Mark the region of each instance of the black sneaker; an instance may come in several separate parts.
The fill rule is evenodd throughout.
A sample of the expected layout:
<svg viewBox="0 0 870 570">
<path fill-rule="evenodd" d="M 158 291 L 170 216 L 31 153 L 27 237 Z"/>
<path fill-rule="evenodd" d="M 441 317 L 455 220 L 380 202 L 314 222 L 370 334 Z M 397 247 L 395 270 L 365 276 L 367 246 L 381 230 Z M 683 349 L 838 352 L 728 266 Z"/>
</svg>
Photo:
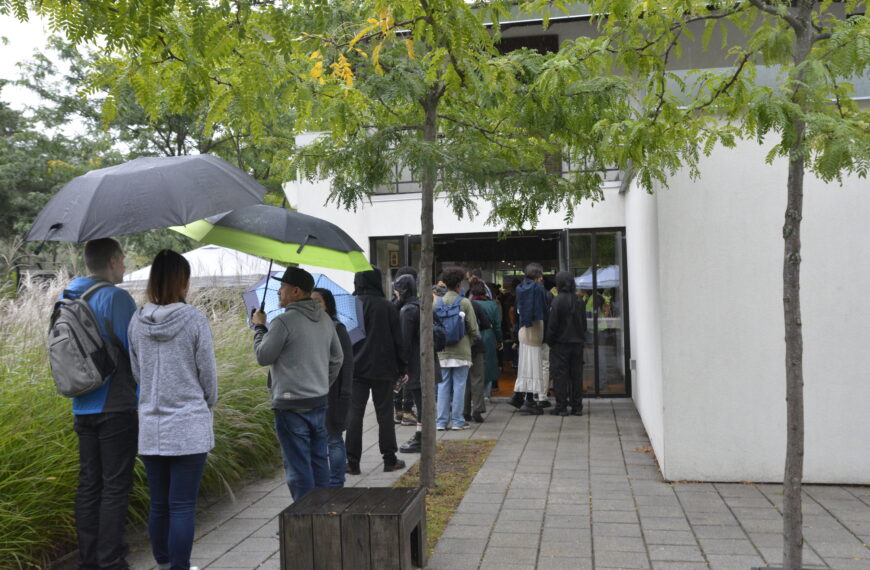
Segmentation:
<svg viewBox="0 0 870 570">
<path fill-rule="evenodd" d="M 406 463 L 403 460 L 397 459 L 392 463 L 386 463 L 385 461 L 383 472 L 390 472 L 402 469 L 406 467 Z"/>
<path fill-rule="evenodd" d="M 526 401 L 519 410 L 519 413 L 525 415 L 539 415 L 543 414 L 543 410 L 536 405 L 532 402 Z"/>
<path fill-rule="evenodd" d="M 409 439 L 406 443 L 402 445 L 398 450 L 402 453 L 421 453 L 421 442 L 422 432 L 416 432 L 413 437 Z"/>
<path fill-rule="evenodd" d="M 481 413 L 480 412 L 476 412 L 471 415 L 471 420 L 477 423 L 483 423 L 484 419 Z"/>
<path fill-rule="evenodd" d="M 521 394 L 514 393 L 514 395 L 508 400 L 508 404 L 518 409 L 522 407 L 524 403 L 524 398 Z"/>
<path fill-rule="evenodd" d="M 464 419 L 467 423 L 468 422 L 472 421 L 472 415 L 468 414 L 463 414 Z"/>
<path fill-rule="evenodd" d="M 538 400 L 538 407 L 542 408 L 543 409 L 550 407 L 551 405 L 550 401 L 546 399 L 542 400 Z"/>
<path fill-rule="evenodd" d="M 561 407 L 557 406 L 549 412 L 550 414 L 551 415 L 564 417 L 569 415 L 569 413 L 566 407 Z"/>
<path fill-rule="evenodd" d="M 345 469 L 346 474 L 353 475 L 360 475 L 361 473 L 360 469 L 359 464 L 356 464 L 348 462 Z"/>
<path fill-rule="evenodd" d="M 571 414 L 569 415 L 576 416 L 581 416 L 583 415 L 582 411 L 582 407 L 578 406 L 579 407 L 572 407 Z"/>
</svg>

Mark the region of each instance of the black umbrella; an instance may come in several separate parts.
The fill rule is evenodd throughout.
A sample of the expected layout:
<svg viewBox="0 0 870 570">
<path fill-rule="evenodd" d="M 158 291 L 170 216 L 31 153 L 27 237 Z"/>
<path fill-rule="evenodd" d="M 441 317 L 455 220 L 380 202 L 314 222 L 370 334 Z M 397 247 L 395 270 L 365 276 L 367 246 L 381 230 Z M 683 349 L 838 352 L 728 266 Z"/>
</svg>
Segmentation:
<svg viewBox="0 0 870 570">
<path fill-rule="evenodd" d="M 57 193 L 40 213 L 25 237 L 27 241 L 47 240 L 77 242 L 185 224 L 223 212 L 261 202 L 268 190 L 239 168 L 211 155 L 189 155 L 191 156 L 139 158 L 120 165 L 91 171 L 72 180 Z"/>
<path fill-rule="evenodd" d="M 285 263 L 309 265 L 355 272 L 372 269 L 358 244 L 339 227 L 325 220 L 282 208 L 258 204 L 214 216 L 172 229 L 198 241 L 226 247 Z"/>
</svg>

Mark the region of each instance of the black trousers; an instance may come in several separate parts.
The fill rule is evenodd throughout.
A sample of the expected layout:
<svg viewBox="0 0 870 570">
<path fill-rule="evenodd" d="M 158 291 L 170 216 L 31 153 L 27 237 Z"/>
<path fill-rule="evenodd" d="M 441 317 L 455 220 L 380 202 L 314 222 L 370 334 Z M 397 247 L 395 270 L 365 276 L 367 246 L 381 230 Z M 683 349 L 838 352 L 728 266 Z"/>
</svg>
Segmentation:
<svg viewBox="0 0 870 570">
<path fill-rule="evenodd" d="M 85 570 L 120 570 L 129 568 L 125 558 L 130 550 L 124 540 L 124 530 L 127 517 L 129 495 L 133 485 L 133 473 L 138 443 L 138 417 L 136 412 L 117 412 L 74 416 L 74 429 L 78 436 L 80 468 L 78 486 L 75 501 L 75 519 L 79 551 L 79 567 Z"/>
<path fill-rule="evenodd" d="M 397 445 L 393 420 L 394 408 L 393 395 L 393 382 L 388 380 L 373 380 L 358 378 L 353 378 L 352 393 L 348 428 L 345 437 L 348 463 L 358 465 L 362 452 L 362 436 L 363 420 L 370 393 L 374 404 L 376 416 L 379 428 L 379 448 L 385 462 L 389 464 L 394 463 L 396 459 Z"/>
<path fill-rule="evenodd" d="M 557 405 L 563 408 L 569 405 L 575 408 L 582 408 L 583 344 L 563 344 L 557 343 L 550 346 L 550 372 L 553 382 Z"/>
<path fill-rule="evenodd" d="M 396 411 L 412 412 L 414 403 L 413 397 L 409 388 L 405 385 L 398 393 L 394 393 L 394 406 Z"/>
<path fill-rule="evenodd" d="M 423 406 L 422 399 L 422 389 L 418 388 L 412 389 L 406 388 L 405 390 L 411 393 L 413 400 L 415 406 L 417 411 L 417 423 L 422 425 L 424 416 Z"/>
</svg>

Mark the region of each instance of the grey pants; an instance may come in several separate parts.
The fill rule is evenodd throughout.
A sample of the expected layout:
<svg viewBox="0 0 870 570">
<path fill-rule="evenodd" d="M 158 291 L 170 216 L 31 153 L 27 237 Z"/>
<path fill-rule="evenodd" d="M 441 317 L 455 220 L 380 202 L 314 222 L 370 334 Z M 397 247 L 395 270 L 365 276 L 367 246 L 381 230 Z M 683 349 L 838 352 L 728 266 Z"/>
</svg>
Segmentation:
<svg viewBox="0 0 870 570">
<path fill-rule="evenodd" d="M 485 379 L 485 354 L 482 352 L 472 356 L 472 365 L 469 372 L 468 383 L 466 388 L 464 414 L 469 415 L 474 412 L 485 413 L 484 387 Z"/>
</svg>

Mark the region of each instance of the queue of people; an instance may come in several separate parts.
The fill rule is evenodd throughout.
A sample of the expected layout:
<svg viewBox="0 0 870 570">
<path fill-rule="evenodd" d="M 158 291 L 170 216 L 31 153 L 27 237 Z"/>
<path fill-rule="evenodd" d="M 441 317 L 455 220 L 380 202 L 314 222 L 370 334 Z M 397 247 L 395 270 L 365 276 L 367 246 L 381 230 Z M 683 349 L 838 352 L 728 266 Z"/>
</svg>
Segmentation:
<svg viewBox="0 0 870 570">
<path fill-rule="evenodd" d="M 378 268 L 355 274 L 354 294 L 361 303 L 366 336 L 352 345 L 347 330 L 337 317 L 335 298 L 327 289 L 315 289 L 312 274 L 291 266 L 279 279 L 278 298 L 284 311 L 268 324 L 262 310 L 252 313 L 253 348 L 258 364 L 268 367 L 268 387 L 288 488 L 295 501 L 315 487 L 343 487 L 346 475 L 359 475 L 363 443 L 363 418 L 368 400 L 372 399 L 378 424 L 378 444 L 386 473 L 406 467 L 396 453 L 419 453 L 424 422 L 434 422 L 438 430 L 466 430 L 471 422 L 485 422 L 486 400 L 499 381 L 502 348 L 518 349 L 516 392 L 509 402 L 525 414 L 541 414 L 549 387 L 544 360 L 549 359 L 558 415 L 582 414 L 581 372 L 586 325 L 583 307 L 575 294 L 573 274 L 557 274 L 555 295 L 543 289 L 541 265 L 528 265 L 524 280 L 513 288 L 513 307 L 506 313 L 478 272 L 448 266 L 433 289 L 437 417 L 425 417 L 422 402 L 419 282 L 414 268 L 401 268 L 392 283 L 391 300 L 386 298 Z M 209 452 L 214 446 L 213 409 L 218 399 L 218 375 L 210 326 L 204 313 L 186 303 L 190 285 L 190 265 L 179 253 L 165 249 L 155 256 L 146 290 L 147 302 L 139 309 L 128 292 L 115 286 L 124 279 L 124 254 L 118 241 L 103 238 L 86 243 L 85 262 L 92 275 L 73 279 L 63 296 L 86 300 L 106 342 L 117 348 L 116 370 L 100 388 L 74 398 L 73 409 L 80 453 L 80 472 L 75 511 L 81 569 L 127 569 L 124 528 L 136 454 L 144 463 L 151 500 L 148 527 L 154 559 L 161 570 L 190 570 L 197 495 Z M 416 425 L 415 435 L 399 448 L 396 441 L 395 422 Z"/>
</svg>

